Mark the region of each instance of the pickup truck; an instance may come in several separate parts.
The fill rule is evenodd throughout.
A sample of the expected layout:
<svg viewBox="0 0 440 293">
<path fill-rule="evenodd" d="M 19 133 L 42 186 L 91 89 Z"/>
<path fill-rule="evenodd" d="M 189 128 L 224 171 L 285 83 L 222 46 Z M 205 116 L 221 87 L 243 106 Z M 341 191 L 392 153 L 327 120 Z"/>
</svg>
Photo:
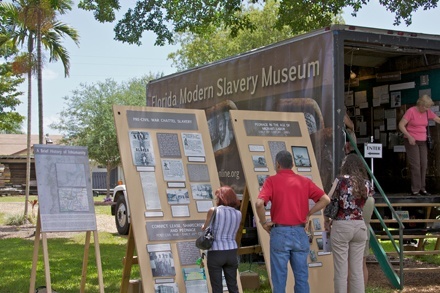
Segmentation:
<svg viewBox="0 0 440 293">
<path fill-rule="evenodd" d="M 125 185 L 117 185 L 113 191 L 113 202 L 111 206 L 111 214 L 115 216 L 115 222 L 117 230 L 120 235 L 127 235 L 129 231 L 130 225 L 130 217 L 129 208 L 127 202 L 127 194 L 126 190 Z"/>
</svg>

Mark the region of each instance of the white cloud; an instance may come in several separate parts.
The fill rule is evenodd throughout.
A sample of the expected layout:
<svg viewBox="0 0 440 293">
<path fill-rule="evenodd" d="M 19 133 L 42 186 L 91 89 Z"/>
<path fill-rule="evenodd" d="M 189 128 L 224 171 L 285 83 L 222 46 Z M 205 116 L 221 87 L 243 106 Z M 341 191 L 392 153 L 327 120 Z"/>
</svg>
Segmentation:
<svg viewBox="0 0 440 293">
<path fill-rule="evenodd" d="M 43 118 L 43 128 L 45 133 L 44 134 L 48 133 L 48 134 L 52 135 L 56 134 L 60 134 L 59 131 L 49 127 L 50 124 L 54 123 L 58 123 L 60 120 L 59 115 L 57 114 L 53 114 L 53 115 L 46 117 Z M 38 134 L 38 131 L 37 132 Z"/>
<path fill-rule="evenodd" d="M 57 79 L 58 77 L 58 73 L 50 69 L 46 68 L 43 71 L 43 79 L 48 81 Z"/>
</svg>

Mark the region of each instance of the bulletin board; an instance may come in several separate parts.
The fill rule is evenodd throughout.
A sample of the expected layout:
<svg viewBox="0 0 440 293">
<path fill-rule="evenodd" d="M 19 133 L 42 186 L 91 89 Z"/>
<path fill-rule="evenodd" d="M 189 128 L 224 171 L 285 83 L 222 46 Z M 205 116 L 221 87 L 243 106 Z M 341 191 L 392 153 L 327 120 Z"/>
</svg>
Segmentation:
<svg viewBox="0 0 440 293">
<path fill-rule="evenodd" d="M 195 245 L 195 239 L 202 234 L 201 226 L 204 224 L 208 210 L 214 205 L 214 191 L 220 187 L 206 116 L 204 110 L 123 106 L 113 107 L 122 165 L 124 173 L 131 219 L 131 233 L 133 233 L 144 292 L 198 292 L 211 292 L 207 267 L 201 269 L 196 263 L 202 252 Z M 239 281 L 240 293 L 242 287 Z"/>
<path fill-rule="evenodd" d="M 303 113 L 281 112 L 271 112 L 231 110 L 230 115 L 236 139 L 254 215 L 256 215 L 255 204 L 260 190 L 267 177 L 275 174 L 275 155 L 282 150 L 288 150 L 293 156 L 294 165 L 293 172 L 309 178 L 322 189 L 322 184 L 318 167 L 315 157 L 304 115 Z M 333 258 L 328 245 L 328 236 L 324 228 L 324 221 L 323 212 L 320 211 L 310 217 L 310 232 L 312 239 L 310 246 L 310 254 L 308 260 L 310 289 L 312 293 L 327 292 L 333 292 Z M 270 236 L 256 220 L 256 224 L 260 243 L 263 253 L 269 277 L 270 275 Z M 293 274 L 289 265 L 289 271 L 286 289 L 288 292 L 294 285 Z M 270 220 L 270 203 L 266 208 L 266 218 Z M 315 204 L 311 199 L 309 203 L 310 208 Z"/>
</svg>

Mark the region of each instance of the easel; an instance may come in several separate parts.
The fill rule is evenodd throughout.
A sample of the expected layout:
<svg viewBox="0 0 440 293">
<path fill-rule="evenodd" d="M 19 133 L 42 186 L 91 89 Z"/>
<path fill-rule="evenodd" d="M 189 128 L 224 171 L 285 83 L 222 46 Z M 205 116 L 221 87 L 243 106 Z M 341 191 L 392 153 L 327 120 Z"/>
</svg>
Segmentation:
<svg viewBox="0 0 440 293">
<path fill-rule="evenodd" d="M 246 184 L 243 194 L 240 210 L 242 214 L 242 218 L 239 229 L 236 236 L 236 240 L 239 245 L 240 245 L 242 237 L 245 221 L 245 217 L 247 214 L 250 198 L 247 186 Z M 251 246 L 239 247 L 238 251 L 238 255 L 261 253 L 262 251 L 261 245 L 255 245 Z"/>
<path fill-rule="evenodd" d="M 130 225 L 126 252 L 124 259 L 124 266 L 123 270 L 122 281 L 120 291 L 121 293 L 128 292 L 129 280 L 130 280 L 131 270 L 133 264 L 138 264 L 138 258 L 134 255 L 135 243 L 132 228 Z"/>
<path fill-rule="evenodd" d="M 134 256 L 135 245 L 133 232 L 131 226 L 130 226 L 127 243 L 127 247 L 125 256 L 123 262 L 124 263 L 120 293 L 128 292 L 129 282 L 131 273 L 131 269 L 133 264 L 138 264 L 138 260 L 137 256 Z M 249 200 L 250 198 L 246 186 L 244 191 L 241 205 L 240 210 L 242 214 L 242 218 L 236 237 L 236 242 L 240 245 L 244 227 L 248 206 Z M 261 251 L 261 245 L 253 245 L 255 246 L 238 247 L 238 255 L 258 253 L 262 252 Z"/>
<path fill-rule="evenodd" d="M 30 281 L 29 293 L 35 293 L 36 272 L 38 260 L 38 255 L 40 240 L 40 234 L 41 234 L 43 250 L 43 258 L 45 271 L 46 287 L 48 293 L 52 293 L 51 284 L 49 261 L 47 241 L 47 236 L 45 232 L 41 232 L 41 224 L 40 213 L 38 210 L 37 222 L 34 242 L 33 259 Z M 85 292 L 87 268 L 89 252 L 91 231 L 86 231 L 85 247 L 84 252 L 82 271 L 81 278 L 80 291 L 81 293 Z M 94 234 L 95 254 L 98 273 L 98 278 L 100 290 L 101 293 L 104 293 L 104 287 L 100 253 L 98 237 L 98 233 L 95 229 L 93 232 Z"/>
<path fill-rule="evenodd" d="M 276 173 L 274 161 L 275 155 L 282 149 L 292 152 L 292 156 L 301 155 L 302 151 L 308 151 L 303 155 L 309 162 L 305 165 L 301 162 L 294 162 L 293 171 L 314 180 L 318 186 L 322 186 L 317 162 L 314 156 L 313 148 L 303 113 L 283 112 L 265 112 L 240 110 L 230 110 L 230 115 L 246 182 L 246 189 L 243 195 L 242 213 L 246 211 L 249 201 L 255 201 L 258 197 L 265 176 Z M 333 282 L 333 262 L 331 254 L 318 247 L 318 240 L 310 242 L 310 249 L 315 257 L 312 260 L 312 253 L 308 259 L 310 292 L 322 292 L 323 288 L 330 292 Z M 240 249 L 241 254 L 259 252 L 263 253 L 269 278 L 271 273 L 270 262 L 270 236 L 260 224 L 256 225 L 260 245 Z M 321 227 L 315 231 L 311 235 L 322 240 L 323 228 L 323 219 L 322 212 L 317 212 L 312 215 L 311 219 Z M 294 276 L 289 265 L 286 288 L 294 288 Z M 255 161 L 260 158 L 269 163 L 264 165 L 264 167 L 256 166 Z M 270 213 L 267 209 L 264 216 L 270 217 Z M 255 206 L 251 206 L 255 216 L 256 212 Z M 311 205 L 309 200 L 309 210 Z"/>
</svg>

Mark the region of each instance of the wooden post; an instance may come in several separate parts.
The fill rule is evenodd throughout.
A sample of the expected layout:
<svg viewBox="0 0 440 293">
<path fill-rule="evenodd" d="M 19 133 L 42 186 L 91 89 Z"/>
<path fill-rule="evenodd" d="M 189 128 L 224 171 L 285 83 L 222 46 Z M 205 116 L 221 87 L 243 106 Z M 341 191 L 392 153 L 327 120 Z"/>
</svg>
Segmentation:
<svg viewBox="0 0 440 293">
<path fill-rule="evenodd" d="M 131 267 L 132 269 L 134 251 L 135 247 L 133 231 L 132 232 L 132 227 L 130 224 L 128 239 L 126 253 L 124 260 L 124 266 L 123 270 L 122 281 L 120 291 L 122 293 L 124 293 L 128 291 L 129 282 L 131 273 Z"/>
<path fill-rule="evenodd" d="M 101 259 L 100 254 L 99 242 L 98 235 L 98 231 L 93 231 L 94 233 L 95 255 L 96 253 L 96 262 L 98 274 L 98 280 L 100 288 L 100 293 L 104 293 L 104 288 L 103 275 Z"/>
<path fill-rule="evenodd" d="M 29 293 L 34 293 L 35 291 L 36 274 L 38 261 L 38 257 L 40 238 L 40 234 L 42 240 L 43 254 L 45 275 L 46 285 L 46 290 L 48 293 L 52 293 L 49 261 L 47 239 L 47 233 L 41 231 L 41 225 L 40 214 L 38 210 L 37 222 L 34 242 L 33 259 L 30 280 Z M 86 237 L 81 279 L 80 290 L 81 293 L 85 292 L 87 269 L 89 252 L 91 231 L 86 231 Z M 96 263 L 98 271 L 98 278 L 100 290 L 100 293 L 104 293 L 104 287 L 102 269 L 99 246 L 98 237 L 98 233 L 95 229 L 94 234 Z"/>
<path fill-rule="evenodd" d="M 87 231 L 86 234 L 85 242 L 85 246 L 83 260 L 82 273 L 81 278 L 80 291 L 81 293 L 85 292 L 86 279 L 87 271 L 88 260 L 90 243 L 90 231 Z"/>
<path fill-rule="evenodd" d="M 34 239 L 34 244 L 33 257 L 30 281 L 29 293 L 33 293 L 35 292 L 36 272 L 38 260 L 39 243 L 41 226 L 39 209 L 38 208 L 37 220 L 36 229 Z"/>
<path fill-rule="evenodd" d="M 242 217 L 239 228 L 237 232 L 236 239 L 236 241 L 239 247 L 241 246 L 241 241 L 242 235 L 247 213 L 249 201 L 249 194 L 247 190 L 247 186 L 245 186 L 243 194 L 242 203 L 241 201 L 240 211 L 242 215 Z"/>
</svg>

